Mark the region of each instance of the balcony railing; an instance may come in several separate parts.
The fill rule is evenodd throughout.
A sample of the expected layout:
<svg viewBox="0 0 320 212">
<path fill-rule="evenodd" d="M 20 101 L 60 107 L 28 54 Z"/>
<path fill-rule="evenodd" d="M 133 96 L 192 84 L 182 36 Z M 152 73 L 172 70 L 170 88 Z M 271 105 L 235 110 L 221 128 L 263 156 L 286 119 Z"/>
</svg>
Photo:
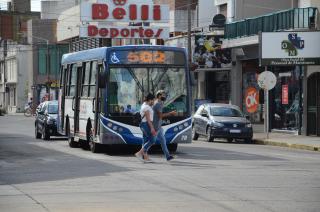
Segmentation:
<svg viewBox="0 0 320 212">
<path fill-rule="evenodd" d="M 267 15 L 251 18 L 249 18 L 239 21 L 226 24 L 225 31 L 225 39 L 232 39 L 236 38 L 249 36 L 256 35 L 260 32 L 268 32 L 281 31 L 293 29 L 303 29 L 314 28 L 315 22 L 317 21 L 318 9 L 314 7 L 309 7 L 307 8 L 296 8 L 292 9 L 269 14 Z"/>
</svg>

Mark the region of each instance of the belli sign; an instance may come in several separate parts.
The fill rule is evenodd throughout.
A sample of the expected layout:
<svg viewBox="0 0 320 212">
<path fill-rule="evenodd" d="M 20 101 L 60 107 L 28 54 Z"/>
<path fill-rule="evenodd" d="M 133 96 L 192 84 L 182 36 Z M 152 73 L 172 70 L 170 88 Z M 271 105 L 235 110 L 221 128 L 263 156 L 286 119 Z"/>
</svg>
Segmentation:
<svg viewBox="0 0 320 212">
<path fill-rule="evenodd" d="M 81 3 L 81 20 L 83 25 L 80 28 L 80 37 L 107 38 L 130 38 L 153 39 L 167 39 L 169 36 L 169 9 L 168 5 L 159 5 L 151 4 L 149 0 L 142 1 L 126 0 L 101 0 L 96 3 L 88 2 Z"/>
<path fill-rule="evenodd" d="M 260 38 L 260 64 L 263 65 L 275 66 L 300 65 L 320 65 L 320 31 L 303 32 L 301 31 L 299 32 L 288 31 L 284 32 L 262 32 Z"/>
</svg>

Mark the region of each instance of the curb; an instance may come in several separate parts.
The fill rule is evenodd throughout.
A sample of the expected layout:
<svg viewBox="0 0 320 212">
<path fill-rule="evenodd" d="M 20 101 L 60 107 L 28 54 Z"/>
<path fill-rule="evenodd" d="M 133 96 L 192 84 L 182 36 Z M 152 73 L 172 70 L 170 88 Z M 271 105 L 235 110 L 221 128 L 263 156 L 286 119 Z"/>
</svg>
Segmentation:
<svg viewBox="0 0 320 212">
<path fill-rule="evenodd" d="M 254 139 L 253 141 L 255 144 L 266 145 L 276 146 L 283 147 L 298 149 L 313 151 L 315 151 L 320 152 L 320 147 L 318 146 L 314 146 L 302 144 L 290 144 L 286 142 L 276 141 L 268 140 L 258 139 Z"/>
</svg>

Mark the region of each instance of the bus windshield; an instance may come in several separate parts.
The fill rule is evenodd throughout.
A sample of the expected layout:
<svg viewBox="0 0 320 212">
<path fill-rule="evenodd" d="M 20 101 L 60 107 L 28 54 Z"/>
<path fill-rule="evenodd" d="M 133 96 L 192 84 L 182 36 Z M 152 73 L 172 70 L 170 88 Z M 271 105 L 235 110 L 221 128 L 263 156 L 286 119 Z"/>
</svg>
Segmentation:
<svg viewBox="0 0 320 212">
<path fill-rule="evenodd" d="M 124 116 L 138 112 L 143 102 L 143 96 L 150 92 L 155 94 L 159 90 L 165 90 L 167 94 L 167 99 L 164 104 L 164 112 L 176 110 L 179 116 L 183 116 L 187 111 L 187 97 L 186 74 L 184 67 L 171 67 L 169 68 L 165 67 L 161 68 L 155 67 L 142 67 L 144 68 L 136 67 L 122 67 L 120 68 L 111 68 L 109 73 L 108 92 L 108 112 L 110 116 Z"/>
</svg>

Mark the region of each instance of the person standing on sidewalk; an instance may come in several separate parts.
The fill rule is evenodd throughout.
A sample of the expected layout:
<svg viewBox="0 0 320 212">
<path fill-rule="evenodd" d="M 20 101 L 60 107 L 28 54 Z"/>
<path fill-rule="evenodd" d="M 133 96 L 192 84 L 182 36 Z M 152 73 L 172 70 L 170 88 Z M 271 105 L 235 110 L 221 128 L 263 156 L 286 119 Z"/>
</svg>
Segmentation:
<svg viewBox="0 0 320 212">
<path fill-rule="evenodd" d="M 148 151 L 152 145 L 156 142 L 156 137 L 157 133 L 153 125 L 153 117 L 154 113 L 152 107 L 154 103 L 155 96 L 153 94 L 149 93 L 145 98 L 145 100 L 141 107 L 140 114 L 142 118 L 140 126 L 141 131 L 142 129 L 143 137 L 143 143 L 142 148 L 134 155 L 139 159 L 145 161 L 149 161 Z"/>
<path fill-rule="evenodd" d="M 156 101 L 153 107 L 154 114 L 153 115 L 153 122 L 154 128 L 157 132 L 157 134 L 156 138 L 158 138 L 160 142 L 162 150 L 168 162 L 169 161 L 175 158 L 169 153 L 167 146 L 163 128 L 162 127 L 162 122 L 163 118 L 165 118 L 169 116 L 175 115 L 177 114 L 176 111 L 172 111 L 167 113 L 163 113 L 163 108 L 164 102 L 166 99 L 166 94 L 164 90 L 158 90 L 156 94 Z"/>
</svg>

